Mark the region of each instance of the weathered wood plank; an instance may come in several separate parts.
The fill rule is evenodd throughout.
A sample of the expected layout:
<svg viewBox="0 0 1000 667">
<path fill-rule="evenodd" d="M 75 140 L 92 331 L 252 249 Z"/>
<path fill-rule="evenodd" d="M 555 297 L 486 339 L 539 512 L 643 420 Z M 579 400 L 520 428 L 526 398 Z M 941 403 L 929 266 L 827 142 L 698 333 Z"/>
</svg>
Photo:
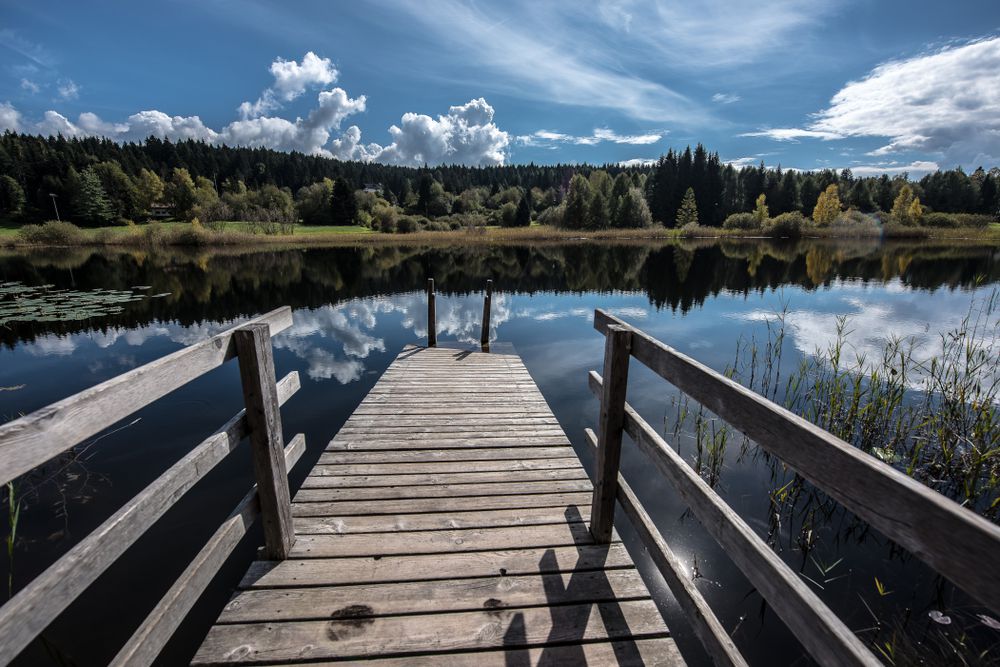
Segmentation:
<svg viewBox="0 0 1000 667">
<path fill-rule="evenodd" d="M 515 482 L 459 484 L 416 487 L 397 487 L 321 489 L 300 489 L 295 496 L 295 502 L 308 502 L 342 500 L 395 499 L 414 498 L 443 498 L 459 496 L 481 496 L 541 494 L 586 491 L 592 491 L 592 486 L 589 480 L 579 479 L 519 483 Z"/>
<path fill-rule="evenodd" d="M 260 509 L 256 486 L 254 486 L 196 556 L 116 656 L 110 664 L 114 667 L 151 664 L 171 637 L 252 524 Z M 283 451 L 287 469 L 291 469 L 305 451 L 305 436 L 298 433 Z"/>
<path fill-rule="evenodd" d="M 345 452 L 341 451 L 325 452 L 320 454 L 318 465 L 360 464 L 429 463 L 433 462 L 440 463 L 466 461 L 475 462 L 498 461 L 529 461 L 547 459 L 575 458 L 574 450 L 568 446 L 561 447 L 537 447 L 527 451 L 523 448 L 492 448 L 486 447 L 462 450 L 448 449 L 417 449 L 390 451 L 375 451 L 371 452 L 357 451 Z"/>
<path fill-rule="evenodd" d="M 434 281 L 432 278 L 427 281 L 428 325 L 428 347 L 433 348 L 437 345 L 436 326 L 436 299 Z"/>
<path fill-rule="evenodd" d="M 559 573 L 543 575 L 496 575 L 492 577 L 349 586 L 330 586 L 296 589 L 267 589 L 238 592 L 220 613 L 219 623 L 269 622 L 358 618 L 369 618 L 387 615 L 533 607 L 588 602 L 604 602 L 649 599 L 650 595 L 637 571 L 633 569 Z"/>
<path fill-rule="evenodd" d="M 509 510 L 499 510 L 495 509 L 441 513 L 401 513 L 392 515 L 340 516 L 336 515 L 299 517 L 293 519 L 296 534 L 334 534 L 389 533 L 404 531 L 444 530 L 483 527 L 503 527 L 550 524 L 586 521 L 589 517 L 589 507 L 575 506 L 575 512 L 567 513 L 567 507 L 528 508 Z"/>
<path fill-rule="evenodd" d="M 604 641 L 554 646 L 519 648 L 507 650 L 479 651 L 472 653 L 458 652 L 420 656 L 410 655 L 404 657 L 369 659 L 364 662 L 365 667 L 448 667 L 473 664 L 479 667 L 576 667 L 582 665 L 616 665 L 620 667 L 671 667 L 683 664 L 683 659 L 672 637 L 659 637 L 619 641 Z M 311 664 L 324 667 L 341 663 L 321 662 Z"/>
<path fill-rule="evenodd" d="M 0 484 L 4 484 L 29 471 L 53 457 L 96 434 L 234 357 L 236 352 L 232 339 L 234 331 L 244 325 L 240 324 L 200 343 L 185 348 L 125 373 L 15 420 L 0 425 Z M 275 334 L 292 324 L 291 308 L 283 307 L 254 319 L 250 323 L 267 323 Z"/>
<path fill-rule="evenodd" d="M 244 663 L 359 658 L 382 654 L 397 655 L 519 646 L 532 646 L 598 639 L 667 636 L 667 630 L 654 603 L 648 600 L 569 605 L 551 608 L 499 609 L 418 616 L 377 617 L 363 620 L 332 620 L 280 623 L 217 625 L 213 627 L 193 660 L 193 664 Z"/>
<path fill-rule="evenodd" d="M 247 432 L 245 411 L 241 411 L 215 433 L 198 445 L 20 591 L 0 608 L 0 627 L 5 629 L 0 635 L 0 664 L 5 664 L 16 656 L 117 559 L 190 488 L 236 447 Z M 279 383 L 277 394 L 279 403 L 283 403 L 299 389 L 299 376 L 293 371 Z"/>
<path fill-rule="evenodd" d="M 283 451 L 281 415 L 276 394 L 274 362 L 268 324 L 254 323 L 240 328 L 232 335 L 237 348 L 240 373 L 245 405 L 249 439 L 268 557 L 278 559 L 286 557 L 295 539 L 290 510 L 290 495 Z"/>
<path fill-rule="evenodd" d="M 521 482 L 534 482 L 556 480 L 589 480 L 589 476 L 582 467 L 548 470 L 522 470 L 514 477 L 509 471 L 495 472 L 491 471 L 460 473 L 385 475 L 310 475 L 303 483 L 302 489 L 327 488 L 376 488 L 380 487 L 427 486 L 491 483 L 505 483 L 515 479 Z"/>
<path fill-rule="evenodd" d="M 918 557 L 995 612 L 1000 614 L 1000 578 L 979 564 L 995 561 L 1000 549 L 1000 527 L 879 460 L 644 333 L 629 326 L 633 333 L 633 355 L 656 373 L 769 451 L 865 521 Z M 603 332 L 612 324 L 630 326 L 599 309 L 595 314 L 595 328 Z"/>
<path fill-rule="evenodd" d="M 333 476 L 350 475 L 354 476 L 383 475 L 436 475 L 452 473 L 506 472 L 532 470 L 583 469 L 577 458 L 556 458 L 497 460 L 474 460 L 403 463 L 380 462 L 374 463 L 362 463 L 342 461 L 338 464 L 323 462 L 321 454 L 320 463 L 310 472 L 310 476 Z"/>
<path fill-rule="evenodd" d="M 420 498 L 397 500 L 351 500 L 324 502 L 292 502 L 292 517 L 317 516 L 349 516 L 415 513 L 448 513 L 467 510 L 496 509 L 512 509 L 542 507 L 555 507 L 565 509 L 569 504 L 589 509 L 591 494 L 587 492 L 571 493 L 553 493 L 442 498 Z"/>
<path fill-rule="evenodd" d="M 498 575 L 521 575 L 560 572 L 573 572 L 634 567 L 623 544 L 613 543 L 609 545 L 586 545 L 542 548 L 527 548 L 425 555 L 315 559 L 303 559 L 279 561 L 254 561 L 240 584 L 241 588 L 281 588 L 449 579 L 457 573 L 467 577 L 482 577 Z"/>
<path fill-rule="evenodd" d="M 393 438 L 364 438 L 358 437 L 342 440 L 336 438 L 327 446 L 327 451 L 368 450 L 416 450 L 432 448 L 441 449 L 510 448 L 514 447 L 529 448 L 538 447 L 569 446 L 569 440 L 565 435 L 553 436 L 509 437 L 492 437 L 485 434 L 478 437 L 467 437 L 458 439 L 404 440 Z"/>
<path fill-rule="evenodd" d="M 592 543 L 592 539 L 583 524 L 565 522 L 561 524 L 549 525 L 491 528 L 456 529 L 437 531 L 398 531 L 392 540 L 387 540 L 378 534 L 338 535 L 299 535 L 290 554 L 292 558 L 309 558 L 342 556 L 376 556 L 408 554 L 445 553 L 499 549 L 562 546 Z"/>
</svg>

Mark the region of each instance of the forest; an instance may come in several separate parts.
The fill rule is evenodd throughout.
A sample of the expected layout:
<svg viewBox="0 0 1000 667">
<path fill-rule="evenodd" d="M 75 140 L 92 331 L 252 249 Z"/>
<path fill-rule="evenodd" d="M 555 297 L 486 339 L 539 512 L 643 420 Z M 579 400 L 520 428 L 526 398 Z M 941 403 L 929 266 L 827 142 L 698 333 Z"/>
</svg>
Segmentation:
<svg viewBox="0 0 1000 667">
<path fill-rule="evenodd" d="M 771 230 L 774 235 L 795 235 L 805 226 L 860 226 L 887 223 L 944 227 L 985 226 L 1000 214 L 1000 169 L 978 167 L 970 175 L 960 168 L 935 172 L 913 182 L 905 174 L 856 177 L 849 169 L 806 172 L 760 166 L 735 167 L 701 145 L 670 151 L 648 166 L 544 164 L 526 164 L 485 167 L 445 165 L 416 168 L 357 161 L 348 162 L 299 153 L 151 138 L 142 143 L 121 143 L 99 138 L 42 137 L 7 132 L 0 136 L 0 218 L 17 225 L 60 218 L 84 226 L 129 225 L 159 216 L 209 226 L 229 221 L 246 221 L 277 232 L 291 225 L 358 225 L 385 232 L 454 229 L 493 225 L 513 227 L 544 224 L 573 229 L 664 227 L 721 227 L 737 230 Z"/>
</svg>

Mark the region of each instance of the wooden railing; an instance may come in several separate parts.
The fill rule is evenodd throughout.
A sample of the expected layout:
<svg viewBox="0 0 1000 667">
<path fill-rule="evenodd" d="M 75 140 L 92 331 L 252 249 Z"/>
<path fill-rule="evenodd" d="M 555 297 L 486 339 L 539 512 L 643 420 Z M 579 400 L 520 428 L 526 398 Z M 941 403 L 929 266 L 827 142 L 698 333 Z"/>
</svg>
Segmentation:
<svg viewBox="0 0 1000 667">
<path fill-rule="evenodd" d="M 594 327 L 606 336 L 603 377 L 591 370 L 588 384 L 601 401 L 598 431 L 587 430 L 588 441 L 596 450 L 596 476 L 590 529 L 596 541 L 609 542 L 615 499 L 621 504 L 712 659 L 719 665 L 745 665 L 745 661 L 619 472 L 622 434 L 626 432 L 683 499 L 693 513 L 817 662 L 824 665 L 881 665 L 864 644 L 698 474 L 669 445 L 625 400 L 629 360 L 633 357 L 758 444 L 879 531 L 921 559 L 994 612 L 1000 613 L 1000 581 L 994 566 L 1000 559 L 1000 527 L 785 409 L 603 311 L 596 310 Z"/>
<path fill-rule="evenodd" d="M 276 383 L 270 336 L 292 325 L 291 310 L 286 306 L 145 365 L 13 421 L 0 425 L 0 483 L 9 482 L 231 359 L 238 358 L 245 407 L 48 568 L 0 608 L 0 665 L 9 663 L 116 560 L 191 487 L 249 436 L 256 483 L 211 538 L 113 660 L 114 665 L 149 664 L 154 660 L 259 513 L 263 518 L 266 558 L 285 559 L 294 541 L 287 474 L 306 448 L 304 434 L 297 435 L 284 447 L 279 407 L 300 388 L 298 373 L 292 372 Z"/>
</svg>

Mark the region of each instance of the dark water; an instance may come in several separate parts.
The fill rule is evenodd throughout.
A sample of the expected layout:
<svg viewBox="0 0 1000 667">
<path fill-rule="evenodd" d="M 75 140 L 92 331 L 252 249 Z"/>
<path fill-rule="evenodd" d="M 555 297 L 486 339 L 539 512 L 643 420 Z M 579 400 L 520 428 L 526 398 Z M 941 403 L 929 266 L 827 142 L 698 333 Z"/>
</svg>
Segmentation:
<svg viewBox="0 0 1000 667">
<path fill-rule="evenodd" d="M 860 351 L 877 352 L 888 335 L 914 336 L 923 355 L 933 357 L 938 334 L 957 324 L 972 303 L 1000 282 L 1000 250 L 989 247 L 944 248 L 901 244 L 805 242 L 789 245 L 750 242 L 733 244 L 697 243 L 674 246 L 584 244 L 542 247 L 317 249 L 246 253 L 97 254 L 86 250 L 29 255 L 0 254 L 0 280 L 77 289 L 149 287 L 139 293 L 170 295 L 128 303 L 122 313 L 76 322 L 14 324 L 0 330 L 0 420 L 26 413 L 199 340 L 233 322 L 286 304 L 294 308 L 294 327 L 274 339 L 277 373 L 299 370 L 304 385 L 282 410 L 286 437 L 305 432 L 309 450 L 291 474 L 294 489 L 329 440 L 403 345 L 426 337 L 425 280 L 437 280 L 439 340 L 478 341 L 483 286 L 488 277 L 495 282 L 492 340 L 512 341 L 588 468 L 592 462 L 581 433 L 596 422 L 597 404 L 587 389 L 586 372 L 601 366 L 604 339 L 591 327 L 594 307 L 604 308 L 720 371 L 733 361 L 737 339 L 763 334 L 771 313 L 787 306 L 784 358 L 791 364 L 832 341 L 838 315 L 851 316 L 851 344 Z M 18 482 L 22 506 L 11 563 L 4 550 L 0 565 L 18 590 L 241 407 L 238 368 L 230 363 L 147 408 L 81 450 L 75 459 L 55 461 Z M 249 487 L 252 474 L 246 449 L 239 449 L 195 487 L 21 657 L 22 664 L 103 664 L 112 656 Z M 909 630 L 917 637 L 928 631 L 927 611 L 968 607 L 967 601 L 909 556 L 841 512 L 815 524 L 816 544 L 807 555 L 795 543 L 799 526 L 784 526 L 777 541 L 783 559 L 817 583 L 809 584 L 855 631 L 911 615 Z M 807 663 L 800 647 L 673 493 L 627 442 L 622 470 L 676 552 L 702 574 L 697 584 L 753 664 Z M 729 447 L 717 489 L 762 536 L 768 531 L 769 495 L 787 476 L 764 459 Z M 164 665 L 189 659 L 249 561 L 261 536 L 255 532 L 242 544 L 161 658 Z M 674 391 L 633 361 L 628 400 L 654 424 L 664 424 Z M 690 660 L 703 660 L 674 604 L 659 586 L 661 603 Z M 652 572 L 641 548 L 622 519 L 620 529 L 640 567 Z M 832 582 L 824 583 L 817 569 L 838 561 Z M 882 597 L 875 592 L 875 576 L 893 593 Z"/>
</svg>

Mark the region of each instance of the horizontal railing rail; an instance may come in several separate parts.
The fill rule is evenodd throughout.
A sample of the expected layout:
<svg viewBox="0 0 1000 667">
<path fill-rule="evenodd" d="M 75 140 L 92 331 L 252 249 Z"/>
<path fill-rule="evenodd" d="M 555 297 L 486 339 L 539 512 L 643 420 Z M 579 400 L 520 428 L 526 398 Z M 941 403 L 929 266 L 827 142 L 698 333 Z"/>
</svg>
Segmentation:
<svg viewBox="0 0 1000 667">
<path fill-rule="evenodd" d="M 599 433 L 588 433 L 588 441 L 597 448 L 597 471 L 591 529 L 595 539 L 601 538 L 614 510 L 606 502 L 609 493 L 620 502 L 681 605 L 690 612 L 695 629 L 717 664 L 741 664 L 731 650 L 731 641 L 701 597 L 682 581 L 685 575 L 627 486 L 623 487 L 618 470 L 621 433 L 626 432 L 676 490 L 694 514 L 817 661 L 823 664 L 880 664 L 873 654 L 702 478 L 701 478 L 625 400 L 629 357 L 633 357 L 789 465 L 796 472 L 925 562 L 994 611 L 1000 611 L 1000 582 L 985 564 L 1000 558 L 1000 527 L 755 393 L 603 311 L 595 311 L 595 328 L 606 335 L 604 376 L 591 372 L 588 386 L 602 400 Z"/>
<path fill-rule="evenodd" d="M 299 433 L 285 448 L 282 443 L 279 408 L 301 387 L 297 371 L 276 382 L 270 336 L 291 325 L 291 310 L 286 307 L 271 312 L 8 423 L 0 426 L 0 478 L 7 483 L 233 358 L 239 360 L 245 407 L 0 607 L 0 665 L 9 663 L 155 523 L 169 508 L 244 440 L 249 437 L 256 479 L 255 486 L 213 536 L 117 656 L 115 664 L 148 664 L 153 661 L 258 514 L 263 514 L 267 556 L 273 558 L 285 558 L 293 540 L 287 472 L 305 450 L 305 437 Z"/>
</svg>

